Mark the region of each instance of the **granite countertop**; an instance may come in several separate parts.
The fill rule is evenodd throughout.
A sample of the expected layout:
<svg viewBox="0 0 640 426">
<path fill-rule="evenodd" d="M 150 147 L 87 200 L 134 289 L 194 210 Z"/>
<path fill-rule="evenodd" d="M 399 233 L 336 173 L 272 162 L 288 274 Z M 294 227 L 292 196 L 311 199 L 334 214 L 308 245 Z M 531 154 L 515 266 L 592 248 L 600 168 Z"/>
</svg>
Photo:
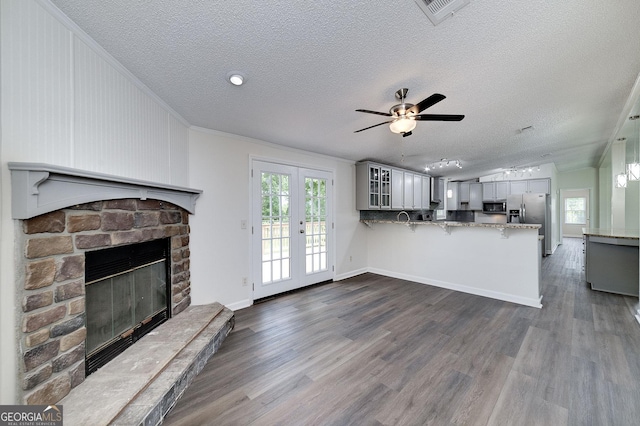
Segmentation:
<svg viewBox="0 0 640 426">
<path fill-rule="evenodd" d="M 485 223 L 467 222 L 445 221 L 407 221 L 367 219 L 359 221 L 368 224 L 380 223 L 393 224 L 398 224 L 414 226 L 415 225 L 437 226 L 444 227 L 479 227 L 486 228 L 509 229 L 537 229 L 541 228 L 541 224 L 530 224 L 508 223 Z"/>
<path fill-rule="evenodd" d="M 581 228 L 584 235 L 592 236 L 605 237 L 615 238 L 634 239 L 639 239 L 639 231 L 637 230 L 616 229 L 594 228 Z"/>
</svg>

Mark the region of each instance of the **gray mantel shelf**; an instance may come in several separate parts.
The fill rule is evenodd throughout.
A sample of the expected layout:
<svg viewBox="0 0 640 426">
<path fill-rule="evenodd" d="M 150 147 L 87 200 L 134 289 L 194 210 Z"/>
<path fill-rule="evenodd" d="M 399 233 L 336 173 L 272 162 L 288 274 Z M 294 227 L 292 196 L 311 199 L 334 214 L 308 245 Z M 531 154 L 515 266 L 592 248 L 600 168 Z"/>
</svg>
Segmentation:
<svg viewBox="0 0 640 426">
<path fill-rule="evenodd" d="M 188 188 L 121 177 L 94 172 L 40 163 L 27 163 L 9 162 L 8 166 L 11 172 L 12 190 L 12 218 L 17 219 L 27 219 L 67 207 L 96 201 L 127 198 L 148 199 L 155 199 L 172 203 L 194 214 L 196 200 L 201 194 L 202 190 Z"/>
</svg>

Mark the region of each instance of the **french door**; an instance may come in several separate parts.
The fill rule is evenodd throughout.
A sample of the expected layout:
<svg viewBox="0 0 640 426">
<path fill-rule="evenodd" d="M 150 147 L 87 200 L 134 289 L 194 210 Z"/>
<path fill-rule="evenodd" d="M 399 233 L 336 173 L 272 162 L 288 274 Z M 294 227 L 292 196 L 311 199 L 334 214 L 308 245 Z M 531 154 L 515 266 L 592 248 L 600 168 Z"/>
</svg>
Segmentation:
<svg viewBox="0 0 640 426">
<path fill-rule="evenodd" d="M 332 174 L 328 172 L 255 160 L 252 165 L 253 257 L 254 299 L 262 298 L 331 279 L 333 275 L 332 206 Z"/>
</svg>

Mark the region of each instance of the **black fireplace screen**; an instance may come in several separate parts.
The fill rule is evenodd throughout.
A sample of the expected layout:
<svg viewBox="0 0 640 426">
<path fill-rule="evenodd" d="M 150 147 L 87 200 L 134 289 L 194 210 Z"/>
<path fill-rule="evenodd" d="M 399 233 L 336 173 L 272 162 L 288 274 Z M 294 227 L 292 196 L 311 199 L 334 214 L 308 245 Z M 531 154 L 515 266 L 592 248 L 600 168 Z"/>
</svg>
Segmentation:
<svg viewBox="0 0 640 426">
<path fill-rule="evenodd" d="M 85 266 L 86 298 L 86 324 L 87 328 L 86 349 L 86 375 L 98 369 L 169 317 L 168 299 L 169 245 L 168 239 L 164 239 L 86 253 Z"/>
</svg>

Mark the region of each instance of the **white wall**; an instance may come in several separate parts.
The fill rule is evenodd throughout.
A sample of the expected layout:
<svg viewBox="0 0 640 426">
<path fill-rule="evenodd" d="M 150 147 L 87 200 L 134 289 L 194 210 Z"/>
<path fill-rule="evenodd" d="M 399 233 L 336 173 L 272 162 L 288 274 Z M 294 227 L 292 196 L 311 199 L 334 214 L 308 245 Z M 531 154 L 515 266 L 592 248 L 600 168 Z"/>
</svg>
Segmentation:
<svg viewBox="0 0 640 426">
<path fill-rule="evenodd" d="M 190 173 L 189 178 L 191 186 L 203 190 L 203 194 L 197 201 L 196 214 L 190 217 L 191 234 L 190 241 L 192 303 L 203 304 L 217 301 L 233 309 L 249 306 L 252 302 L 251 286 L 242 286 L 242 277 L 249 277 L 251 282 L 259 277 L 252 277 L 250 227 L 241 230 L 241 220 L 251 221 L 250 163 L 252 158 L 302 166 L 334 172 L 335 222 L 336 253 L 335 257 L 336 277 L 340 279 L 363 272 L 367 265 L 367 250 L 365 226 L 359 223 L 359 213 L 355 208 L 355 168 L 352 162 L 295 150 L 290 150 L 260 141 L 229 134 L 204 129 L 192 128 L 189 132 Z"/>
<path fill-rule="evenodd" d="M 11 161 L 39 162 L 182 186 L 188 186 L 188 124 L 184 120 L 47 1 L 21 0 L 0 0 L 0 122 L 2 126 L 0 136 L 0 271 L 0 404 L 15 403 L 16 383 L 16 311 L 21 305 L 15 294 L 14 257 L 22 254 L 15 252 L 14 233 L 16 222 L 11 217 L 10 173 L 6 164 Z"/>
<path fill-rule="evenodd" d="M 558 173 L 558 186 L 561 191 L 568 190 L 589 190 L 590 205 L 589 206 L 589 217 L 590 221 L 589 226 L 595 228 L 599 227 L 599 192 L 598 169 L 590 167 L 569 172 Z M 561 200 L 559 209 L 563 210 L 563 201 Z M 560 214 L 562 217 L 562 210 Z"/>
</svg>

